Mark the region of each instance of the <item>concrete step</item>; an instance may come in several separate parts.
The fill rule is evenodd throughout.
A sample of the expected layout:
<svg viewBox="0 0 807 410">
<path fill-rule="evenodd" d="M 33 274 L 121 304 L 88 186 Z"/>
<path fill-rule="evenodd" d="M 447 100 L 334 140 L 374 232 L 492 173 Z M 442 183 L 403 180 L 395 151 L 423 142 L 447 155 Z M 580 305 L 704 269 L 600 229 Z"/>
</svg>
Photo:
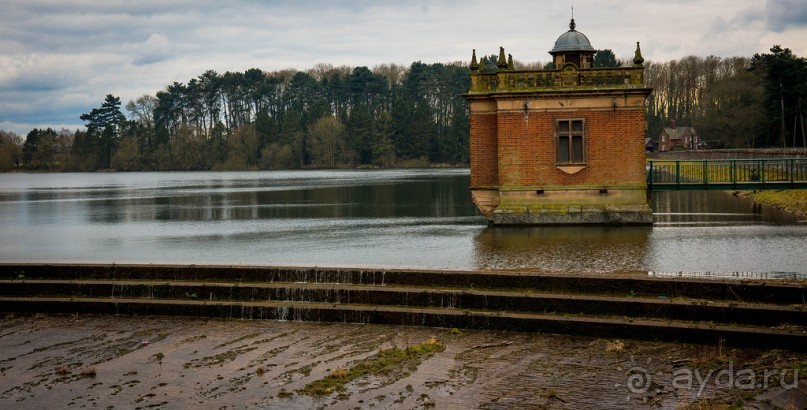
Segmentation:
<svg viewBox="0 0 807 410">
<path fill-rule="evenodd" d="M 11 280 L 42 279 L 77 280 L 138 280 L 211 282 L 306 283 L 361 285 L 411 286 L 454 289 L 517 290 L 551 293 L 627 296 L 665 297 L 671 299 L 685 298 L 706 300 L 787 305 L 807 305 L 807 288 L 804 281 L 788 282 L 780 280 L 684 278 L 664 278 L 651 276 L 646 272 L 618 272 L 606 274 L 572 274 L 568 273 L 406 270 L 274 267 L 236 266 L 158 265 L 118 265 L 37 264 L 1 263 L 0 268 L 0 279 Z"/>
<path fill-rule="evenodd" d="M 594 275 L 536 272 L 515 272 L 347 269 L 228 266 L 21 264 L 0 264 L 0 312 L 104 313 L 117 314 L 206 316 L 236 318 L 330 321 L 512 330 L 715 343 L 721 338 L 734 345 L 807 349 L 807 287 L 803 281 L 747 280 L 654 277 L 646 272 L 628 272 Z"/>
<path fill-rule="evenodd" d="M 473 289 L 456 289 L 427 287 L 380 285 L 349 285 L 314 283 L 261 283 L 227 282 L 86 280 L 0 280 L 0 295 L 20 297 L 57 297 L 129 299 L 158 299 L 255 302 L 268 301 L 335 303 L 345 306 L 354 305 L 399 306 L 431 308 L 465 309 L 580 315 L 596 317 L 622 317 L 709 322 L 773 327 L 785 325 L 807 326 L 806 305 L 779 305 L 759 303 L 716 301 L 682 298 L 547 293 L 520 289 L 505 290 Z"/>
<path fill-rule="evenodd" d="M 769 327 L 742 325 L 729 325 L 677 320 L 662 320 L 545 313 L 481 310 L 467 309 L 304 302 L 274 301 L 225 301 L 125 298 L 5 297 L 0 297 L 1 310 L 9 312 L 23 312 L 93 314 L 164 315 L 218 317 L 236 319 L 261 319 L 341 322 L 507 330 L 535 332 L 576 334 L 590 336 L 715 343 L 720 341 L 733 346 L 747 346 L 801 350 L 807 349 L 807 333 L 802 327 L 790 326 Z"/>
</svg>

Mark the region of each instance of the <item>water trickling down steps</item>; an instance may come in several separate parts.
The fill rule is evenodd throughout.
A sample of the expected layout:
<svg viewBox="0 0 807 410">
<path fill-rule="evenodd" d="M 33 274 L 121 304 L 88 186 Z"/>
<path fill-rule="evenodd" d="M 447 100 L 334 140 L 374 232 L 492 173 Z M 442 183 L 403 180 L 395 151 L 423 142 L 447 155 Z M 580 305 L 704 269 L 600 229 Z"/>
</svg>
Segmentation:
<svg viewBox="0 0 807 410">
<path fill-rule="evenodd" d="M 531 273 L 259 267 L 238 266 L 74 265 L 0 264 L 0 312 L 90 313 L 201 316 L 256 319 L 328 321 L 510 330 L 715 343 L 720 338 L 733 345 L 788 348 L 802 350 L 807 346 L 807 320 L 804 283 L 776 281 L 675 278 L 656 278 L 640 273 L 582 275 Z"/>
</svg>

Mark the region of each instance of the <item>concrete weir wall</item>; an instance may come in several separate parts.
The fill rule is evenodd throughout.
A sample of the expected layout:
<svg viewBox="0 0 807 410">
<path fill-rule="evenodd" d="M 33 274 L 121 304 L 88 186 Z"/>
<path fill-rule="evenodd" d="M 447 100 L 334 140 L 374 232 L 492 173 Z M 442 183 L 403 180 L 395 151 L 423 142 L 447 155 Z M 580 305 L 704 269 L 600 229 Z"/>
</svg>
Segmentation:
<svg viewBox="0 0 807 410">
<path fill-rule="evenodd" d="M 509 330 L 708 342 L 723 338 L 729 344 L 803 349 L 807 347 L 807 316 L 804 311 L 807 289 L 802 282 L 790 283 L 775 281 L 650 277 L 646 272 L 587 275 L 516 272 L 354 269 L 298 267 L 132 265 L 0 264 L 0 312 L 86 313 L 201 316 L 247 319 L 326 321 Z"/>
</svg>

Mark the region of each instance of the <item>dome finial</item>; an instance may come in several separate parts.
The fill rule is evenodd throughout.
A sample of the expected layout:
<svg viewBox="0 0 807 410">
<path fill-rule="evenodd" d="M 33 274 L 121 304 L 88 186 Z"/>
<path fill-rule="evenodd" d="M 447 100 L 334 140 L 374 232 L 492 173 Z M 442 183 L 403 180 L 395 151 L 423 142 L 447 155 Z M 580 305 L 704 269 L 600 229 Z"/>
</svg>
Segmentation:
<svg viewBox="0 0 807 410">
<path fill-rule="evenodd" d="M 573 31 L 575 30 L 576 26 L 576 24 L 574 18 L 574 8 L 572 3 L 571 9 L 572 13 L 571 20 L 569 26 L 570 30 Z"/>
</svg>

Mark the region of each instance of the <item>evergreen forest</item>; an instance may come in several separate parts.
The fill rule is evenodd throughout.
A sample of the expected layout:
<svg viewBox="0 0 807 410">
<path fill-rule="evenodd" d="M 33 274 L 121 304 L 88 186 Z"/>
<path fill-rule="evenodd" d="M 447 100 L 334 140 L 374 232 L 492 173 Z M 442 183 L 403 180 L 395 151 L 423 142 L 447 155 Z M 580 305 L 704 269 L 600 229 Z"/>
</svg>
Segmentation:
<svg viewBox="0 0 807 410">
<path fill-rule="evenodd" d="M 123 104 L 118 97 L 108 94 L 93 110 L 80 116 L 87 128 L 82 130 L 33 129 L 24 137 L 0 129 L 0 170 L 70 171 L 239 170 L 313 168 L 463 166 L 469 163 L 469 114 L 463 95 L 469 88 L 469 70 L 466 62 L 428 64 L 416 61 L 410 65 L 383 64 L 370 68 L 320 64 L 308 70 L 263 71 L 257 67 L 241 72 L 207 71 L 185 82 L 175 82 L 152 95 L 144 95 Z M 711 148 L 805 147 L 803 118 L 807 103 L 807 60 L 777 45 L 769 52 L 748 57 L 688 57 L 668 62 L 645 62 L 646 85 L 655 89 L 647 103 L 647 136 L 655 140 L 670 120 L 695 128 Z M 599 50 L 595 56 L 595 68 L 629 64 L 628 59 L 617 59 L 610 50 Z M 516 62 L 515 69 L 551 69 L 551 64 Z M 486 66 L 495 70 L 495 54 L 481 58 Z"/>
</svg>

